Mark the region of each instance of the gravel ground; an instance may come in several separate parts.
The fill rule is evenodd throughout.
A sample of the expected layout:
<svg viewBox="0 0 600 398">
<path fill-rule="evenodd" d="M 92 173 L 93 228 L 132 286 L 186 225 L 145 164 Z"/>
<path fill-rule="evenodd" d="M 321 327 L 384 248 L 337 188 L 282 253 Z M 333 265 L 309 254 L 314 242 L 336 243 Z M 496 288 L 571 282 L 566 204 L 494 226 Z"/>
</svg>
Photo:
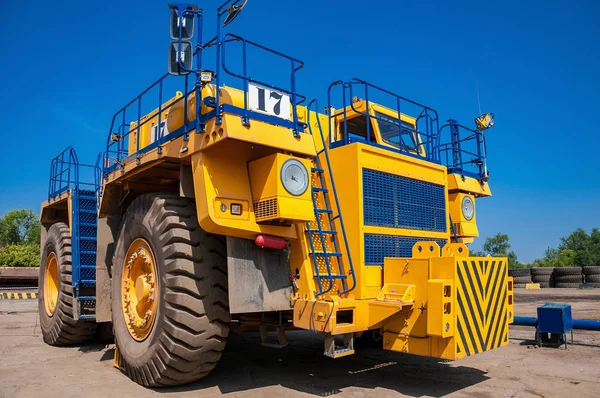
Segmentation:
<svg viewBox="0 0 600 398">
<path fill-rule="evenodd" d="M 37 322 L 37 303 L 32 300 L 0 300 L 0 397 L 92 397 L 201 396 L 288 397 L 337 395 L 341 397 L 456 396 L 481 397 L 597 397 L 600 390 L 600 332 L 575 331 L 575 345 L 567 348 L 532 348 L 533 328 L 511 326 L 511 338 L 509 346 L 455 362 L 447 362 L 367 348 L 359 349 L 355 355 L 332 361 L 322 356 L 322 340 L 310 332 L 289 332 L 290 346 L 281 350 L 261 347 L 257 334 L 236 335 L 230 338 L 226 352 L 213 374 L 203 381 L 179 388 L 158 390 L 146 389 L 132 382 L 112 365 L 114 345 L 91 344 L 81 347 L 58 348 L 44 345 Z M 549 301 L 571 303 L 575 318 L 600 319 L 600 290 L 547 289 L 538 291 L 516 291 L 517 315 L 535 316 L 537 306 Z"/>
</svg>

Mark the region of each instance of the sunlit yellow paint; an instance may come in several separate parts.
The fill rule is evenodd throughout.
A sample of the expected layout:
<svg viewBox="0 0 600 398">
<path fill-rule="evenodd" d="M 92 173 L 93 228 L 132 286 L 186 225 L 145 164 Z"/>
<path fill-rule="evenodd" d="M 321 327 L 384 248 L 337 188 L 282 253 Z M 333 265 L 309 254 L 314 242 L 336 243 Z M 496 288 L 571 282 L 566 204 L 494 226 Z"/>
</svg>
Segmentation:
<svg viewBox="0 0 600 398">
<path fill-rule="evenodd" d="M 151 247 L 145 239 L 139 238 L 132 242 L 125 256 L 121 281 L 121 302 L 124 319 L 131 337 L 138 341 L 142 341 L 147 338 L 151 331 L 155 320 L 159 298 L 157 267 Z"/>
<path fill-rule="evenodd" d="M 47 257 L 44 272 L 44 302 L 46 314 L 51 317 L 54 315 L 58 303 L 59 281 L 59 267 L 57 257 L 55 252 L 50 252 Z"/>
<path fill-rule="evenodd" d="M 513 313 L 511 283 L 509 277 L 492 292 L 482 293 L 459 281 L 459 274 L 488 279 L 501 275 L 502 270 L 491 276 L 488 270 L 465 268 L 464 262 L 489 260 L 469 257 L 465 246 L 448 245 L 441 256 L 434 251 L 414 254 L 410 259 L 385 259 L 385 267 L 364 265 L 364 233 L 439 239 L 451 239 L 450 214 L 463 242 L 477 235 L 476 218 L 465 220 L 460 209 L 460 200 L 467 194 L 474 198 L 492 195 L 487 183 L 448 174 L 446 167 L 412 156 L 388 150 L 393 147 L 382 140 L 378 124 L 372 119 L 372 132 L 379 147 L 358 143 L 329 150 L 330 171 L 323 153 L 319 157 L 326 188 L 333 192 L 329 171 L 334 175 L 340 210 L 331 194 L 327 197 L 334 215 L 342 211 L 350 253 L 340 244 L 343 272 L 348 274 L 350 267 L 347 254 L 351 254 L 357 285 L 349 294 L 337 295 L 341 282 L 337 281 L 329 294 L 316 297 L 317 287 L 305 222 L 315 222 L 310 194 L 294 197 L 282 190 L 279 174 L 282 159 L 297 158 L 310 170 L 314 156 L 333 135 L 333 142 L 341 139 L 339 123 L 344 119 L 340 109 L 331 111 L 338 116 L 331 121 L 328 116 L 297 107 L 299 120 L 309 124 L 307 131 L 295 137 L 289 129 L 250 119 L 250 126 L 242 124 L 241 116 L 224 113 L 220 125 L 213 119 L 207 121 L 203 132 L 190 131 L 189 137 L 176 139 L 124 163 L 122 169 L 109 174 L 106 184 L 121 184 L 127 190 L 128 179 L 135 175 L 151 172 L 154 166 L 182 163 L 191 165 L 197 214 L 201 227 L 209 233 L 252 239 L 259 234 L 278 236 L 288 240 L 290 273 L 298 276 L 294 293 L 294 323 L 296 327 L 335 334 L 352 333 L 378 328 L 384 329 L 384 347 L 391 350 L 451 359 L 487 349 L 487 344 L 458 337 L 458 324 L 473 332 L 489 330 L 491 321 L 479 319 L 457 308 L 457 294 L 470 295 L 469 303 L 486 303 L 506 293 L 507 301 L 503 315 Z M 448 231 L 434 232 L 364 225 L 362 171 L 367 168 L 445 187 Z M 137 340 L 146 339 L 152 329 L 158 299 L 149 292 L 157 290 L 156 264 L 148 242 L 133 242 L 127 253 L 122 283 L 123 312 L 131 335 Z M 176 96 L 164 105 L 163 116 L 169 133 L 194 120 L 196 99 L 193 93 L 187 100 L 187 116 L 184 101 Z M 256 202 L 275 197 L 279 200 L 278 212 L 286 222 L 257 220 Z M 222 103 L 243 108 L 243 91 L 223 86 L 220 90 Z M 397 111 L 372 103 L 367 111 L 365 100 L 352 104 L 358 112 L 381 113 L 398 119 Z M 140 146 L 150 143 L 149 130 L 157 117 L 149 115 L 146 129 L 142 127 Z M 489 347 L 504 345 L 507 337 L 507 321 Z M 203 89 L 203 98 L 215 96 L 215 87 L 207 84 Z M 400 121 L 415 126 L 416 118 L 401 113 Z M 348 119 L 359 115 L 349 106 L 345 111 Z M 230 206 L 240 204 L 240 214 L 232 214 Z M 200 113 L 205 114 L 214 108 L 203 105 Z M 107 208 L 103 202 L 100 214 Z M 317 121 L 322 125 L 322 138 Z M 340 231 L 338 220 L 333 225 Z M 346 311 L 339 318 L 338 311 Z"/>
</svg>

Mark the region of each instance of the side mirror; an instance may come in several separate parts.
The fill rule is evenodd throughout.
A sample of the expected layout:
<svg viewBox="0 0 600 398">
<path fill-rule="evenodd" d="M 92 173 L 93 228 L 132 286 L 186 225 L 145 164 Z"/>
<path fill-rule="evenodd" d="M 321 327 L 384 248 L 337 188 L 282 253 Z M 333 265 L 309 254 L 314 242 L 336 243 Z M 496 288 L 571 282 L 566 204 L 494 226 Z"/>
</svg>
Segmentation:
<svg viewBox="0 0 600 398">
<path fill-rule="evenodd" d="M 189 74 L 189 72 L 192 68 L 193 64 L 193 53 L 192 44 L 188 42 L 182 42 L 179 49 L 179 42 L 171 42 L 169 46 L 168 61 L 168 74 L 179 76 Z"/>
<path fill-rule="evenodd" d="M 170 5 L 171 12 L 170 21 L 170 36 L 172 40 L 179 40 L 180 28 L 181 26 L 181 40 L 186 41 L 191 40 L 194 34 L 195 16 L 192 12 L 186 12 L 186 10 L 192 10 L 192 6 L 176 5 Z M 180 11 L 179 7 L 186 7 Z"/>
</svg>

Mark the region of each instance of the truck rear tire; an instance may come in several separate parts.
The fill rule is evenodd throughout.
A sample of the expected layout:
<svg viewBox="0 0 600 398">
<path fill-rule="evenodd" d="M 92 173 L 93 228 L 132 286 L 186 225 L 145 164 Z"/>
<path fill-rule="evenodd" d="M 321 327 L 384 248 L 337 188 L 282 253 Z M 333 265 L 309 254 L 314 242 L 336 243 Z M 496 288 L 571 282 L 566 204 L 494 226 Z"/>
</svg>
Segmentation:
<svg viewBox="0 0 600 398">
<path fill-rule="evenodd" d="M 229 330 L 230 315 L 228 301 L 228 286 L 225 238 L 205 233 L 198 224 L 194 201 L 174 194 L 145 194 L 135 199 L 128 208 L 122 222 L 116 249 L 112 282 L 112 307 L 114 334 L 122 365 L 129 377 L 143 386 L 152 387 L 180 385 L 196 381 L 208 375 L 216 365 L 224 349 Z"/>
<path fill-rule="evenodd" d="M 43 248 L 40 267 L 39 284 L 39 298 L 38 302 L 40 323 L 43 339 L 48 344 L 56 346 L 62 346 L 78 344 L 91 340 L 96 332 L 96 322 L 73 319 L 73 306 L 75 301 L 72 284 L 72 260 L 71 237 L 68 226 L 63 223 L 56 223 L 49 228 Z"/>
</svg>

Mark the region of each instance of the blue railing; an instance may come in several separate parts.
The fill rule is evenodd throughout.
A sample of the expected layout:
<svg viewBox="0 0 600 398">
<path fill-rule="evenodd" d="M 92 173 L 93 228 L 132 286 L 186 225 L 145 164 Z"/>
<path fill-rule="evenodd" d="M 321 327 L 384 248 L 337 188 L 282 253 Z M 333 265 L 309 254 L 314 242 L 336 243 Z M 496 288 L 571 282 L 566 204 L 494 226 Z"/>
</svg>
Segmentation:
<svg viewBox="0 0 600 398">
<path fill-rule="evenodd" d="M 300 94 L 296 90 L 296 73 L 304 67 L 304 63 L 297 59 L 248 40 L 240 36 L 229 33 L 223 36 L 222 57 L 221 65 L 224 72 L 236 78 L 241 79 L 243 83 L 244 99 L 244 104 L 242 116 L 242 121 L 244 125 L 248 125 L 250 117 L 262 120 L 265 115 L 249 110 L 248 99 L 249 83 L 253 83 L 282 92 L 290 95 L 290 100 L 292 111 L 292 120 L 289 124 L 280 118 L 272 117 L 264 121 L 273 122 L 276 124 L 283 124 L 292 129 L 293 133 L 297 136 L 305 127 L 298 122 L 297 106 L 306 100 L 306 97 Z M 288 89 L 278 86 L 253 78 L 248 74 L 247 55 L 248 47 L 252 47 L 280 57 L 290 62 L 290 88 Z M 228 68 L 226 62 L 227 44 L 233 42 L 241 42 L 242 46 L 242 73 L 235 72 Z M 219 106 L 220 102 L 219 90 L 216 94 L 217 114 L 216 114 L 218 124 L 220 121 L 220 114 L 228 109 L 231 111 L 233 107 L 228 107 L 224 104 L 223 109 Z M 221 80 L 220 74 L 218 68 L 216 78 L 216 83 L 220 88 Z"/>
<path fill-rule="evenodd" d="M 312 99 L 307 108 L 307 123 L 310 134 L 314 137 L 310 119 L 311 109 L 314 105 L 318 129 L 323 148 L 317 152 L 314 159 L 315 165 L 311 173 L 318 173 L 320 187 L 311 186 L 312 198 L 317 226 L 316 230 L 310 229 L 310 223 L 306 224 L 313 263 L 314 271 L 317 278 L 318 291 L 314 295 L 319 296 L 327 293 L 333 289 L 335 279 L 340 279 L 342 283 L 342 288 L 337 294 L 345 294 L 355 289 L 357 282 L 348 241 L 334 179 L 324 132 L 317 112 L 318 108 L 317 99 Z M 324 153 L 335 204 L 338 214 L 334 216 L 328 196 L 329 190 L 325 186 L 323 175 L 324 171 L 320 163 L 319 157 L 320 153 Z M 336 220 L 339 224 L 342 235 L 348 262 L 348 273 L 344 274 L 343 263 L 341 259 L 342 254 L 338 240 L 338 229 L 334 227 Z M 319 233 L 320 245 L 323 251 L 321 254 L 316 252 L 312 234 Z M 327 253 L 326 236 L 333 238 L 334 253 Z M 326 267 L 327 275 L 321 275 L 319 269 L 319 263 L 317 258 L 322 258 Z M 324 230 L 319 211 L 327 215 L 327 226 L 330 230 Z M 339 275 L 333 275 L 331 261 L 334 257 L 337 262 Z M 317 196 L 319 192 L 323 195 L 324 209 L 319 209 L 317 203 Z M 328 281 L 328 289 L 323 289 L 323 280 Z M 347 280 L 350 276 L 352 280 L 352 285 L 348 285 Z M 314 142 L 316 151 L 318 145 Z"/>
<path fill-rule="evenodd" d="M 107 139 L 107 148 L 104 155 L 103 170 L 104 175 L 123 165 L 126 158 L 140 155 L 155 148 L 159 148 L 166 142 L 183 135 L 187 135 L 196 126 L 189 122 L 188 113 L 188 100 L 189 94 L 195 91 L 196 87 L 190 85 L 189 75 L 185 75 L 176 85 L 176 78 L 167 73 L 143 91 L 127 104 L 117 111 L 113 116 Z M 166 123 L 162 115 L 165 111 L 181 101 L 184 101 L 184 123 L 181 128 L 164 136 L 161 133 Z M 140 133 L 143 126 L 153 121 L 154 117 L 158 117 L 158 136 L 154 142 L 140 149 Z M 174 93 L 181 91 L 183 95 L 164 107 L 164 102 L 172 97 L 164 98 L 165 85 L 170 85 L 170 91 Z M 130 135 L 136 133 L 136 148 L 134 153 L 129 153 L 129 143 Z M 155 110 L 148 114 L 142 111 L 143 102 L 156 104 Z M 148 99 L 153 90 L 157 91 L 154 101 Z M 131 128 L 131 121 L 137 122 L 136 127 Z"/>
<path fill-rule="evenodd" d="M 72 147 L 68 147 L 54 158 L 51 160 L 50 176 L 48 194 L 48 199 L 52 199 L 70 190 L 87 190 L 94 191 L 97 196 L 99 192 L 100 168 L 98 164 L 94 165 L 80 164 L 77 157 L 76 153 Z M 83 180 L 80 177 L 80 168 L 89 169 L 93 175 L 93 181 Z"/>
<path fill-rule="evenodd" d="M 193 130 L 200 133 L 204 131 L 204 126 L 208 120 L 215 118 L 216 123 L 220 125 L 223 113 L 239 114 L 244 125 L 248 125 L 251 119 L 261 120 L 291 129 L 295 135 L 305 130 L 304 124 L 299 122 L 296 106 L 304 101 L 306 97 L 296 92 L 296 74 L 305 64 L 301 61 L 233 34 L 227 33 L 219 41 L 215 38 L 198 47 L 194 56 L 216 46 L 217 54 L 215 81 L 216 87 L 221 87 L 225 79 L 220 72 L 242 81 L 244 104 L 243 108 L 221 103 L 220 90 L 215 90 L 215 98 L 202 98 L 202 88 L 198 81 L 188 75 L 177 77 L 165 74 L 115 113 L 111 121 L 105 154 L 103 171 L 104 175 L 122 166 L 126 160 L 137 157 L 144 153 L 156 148 L 160 149 L 163 144 L 181 136 L 186 136 Z M 289 78 L 290 84 L 289 89 L 254 79 L 248 74 L 247 67 L 248 59 L 247 50 L 250 46 L 289 61 L 291 69 Z M 250 82 L 288 94 L 292 108 L 292 121 L 249 110 L 248 88 Z M 160 135 L 150 145 L 140 148 L 141 127 L 158 117 L 157 127 L 167 122 L 162 118 L 164 112 L 182 100 L 184 104 L 184 122 L 182 127 L 164 136 Z M 242 46 L 242 72 L 234 71 L 226 63 L 227 54 L 232 54 L 226 48 L 226 43 L 240 42 Z M 188 103 L 189 95 L 194 92 L 196 96 L 196 117 L 188 116 Z M 172 93 L 179 90 L 183 95 L 164 107 L 163 103 L 173 95 L 165 96 L 165 91 Z M 132 133 L 136 133 L 135 153 L 129 153 L 129 140 Z M 142 104 L 156 104 L 150 109 L 156 109 L 149 114 L 142 110 Z M 202 115 L 201 106 L 215 109 Z M 202 58 L 200 55 L 197 66 L 198 70 L 202 70 Z M 137 122 L 136 127 L 131 128 L 131 121 Z M 153 91 L 157 91 L 154 98 L 150 97 Z M 174 79 L 180 79 L 177 83 Z"/>
<path fill-rule="evenodd" d="M 448 142 L 440 146 L 440 152 L 443 162 L 448 167 L 448 173 L 475 178 L 481 181 L 487 181 L 489 177 L 486 164 L 486 151 L 485 138 L 482 131 L 471 129 L 461 125 L 454 120 L 449 120 L 448 123 L 441 127 L 440 132 L 449 131 L 450 137 Z"/>
<path fill-rule="evenodd" d="M 439 150 L 439 125 L 437 112 L 433 109 L 398 95 L 390 91 L 356 78 L 346 82 L 339 80 L 330 85 L 328 91 L 328 104 L 329 116 L 334 119 L 343 114 L 344 129 L 341 140 L 332 146 L 351 144 L 351 139 L 348 134 L 348 104 L 354 113 L 366 117 L 366 125 L 367 129 L 366 142 L 377 147 L 377 142 L 371 142 L 372 119 L 377 120 L 379 124 L 384 123 L 394 126 L 398 129 L 397 146 L 397 151 L 410 156 L 422 158 L 435 163 L 440 163 Z M 397 118 L 386 117 L 373 113 L 371 106 L 373 96 L 380 98 L 384 97 L 393 99 L 393 106 L 388 106 L 378 100 L 377 104 L 384 105 L 397 113 Z M 338 86 L 342 86 L 342 108 L 331 114 L 332 105 L 332 90 Z M 365 111 L 357 110 L 353 99 L 357 92 L 356 87 L 361 87 L 360 95 L 365 103 Z M 401 122 L 400 114 L 416 115 L 416 126 Z M 392 148 L 385 146 L 386 150 Z M 407 113 L 406 108 L 411 110 Z M 410 142 L 405 142 L 408 138 Z"/>
</svg>

